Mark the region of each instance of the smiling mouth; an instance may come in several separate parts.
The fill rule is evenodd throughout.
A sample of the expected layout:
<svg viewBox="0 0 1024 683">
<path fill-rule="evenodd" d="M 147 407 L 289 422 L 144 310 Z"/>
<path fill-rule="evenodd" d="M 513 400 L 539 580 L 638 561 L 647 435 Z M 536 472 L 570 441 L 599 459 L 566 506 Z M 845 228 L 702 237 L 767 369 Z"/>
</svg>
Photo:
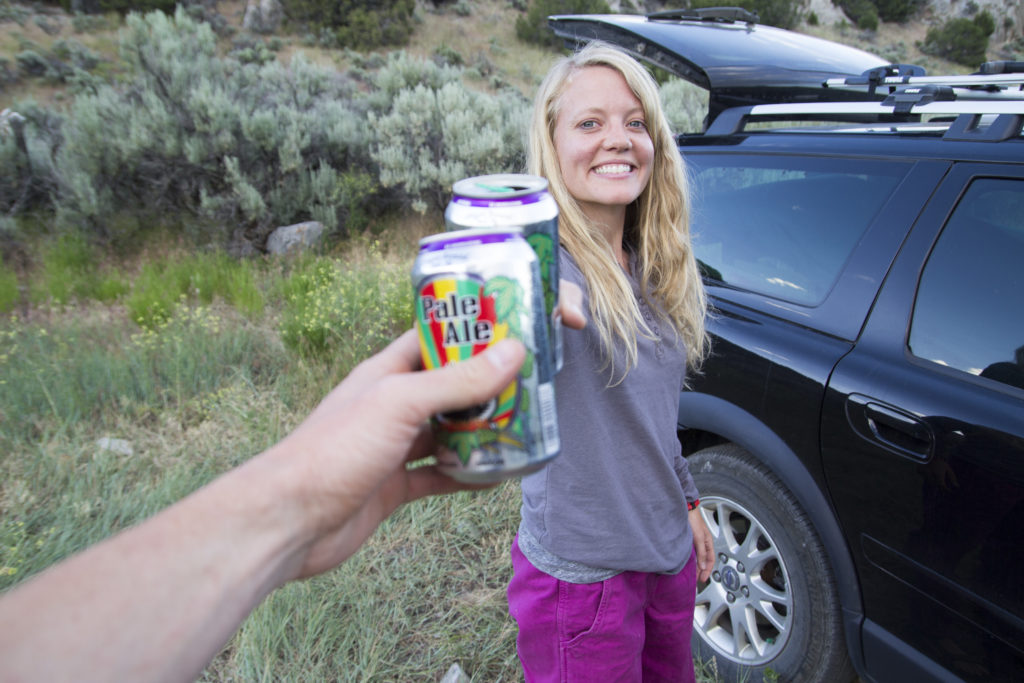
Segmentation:
<svg viewBox="0 0 1024 683">
<path fill-rule="evenodd" d="M 594 169 L 593 173 L 600 175 L 617 175 L 629 173 L 632 169 L 632 166 L 628 164 L 609 164 L 601 166 Z"/>
</svg>

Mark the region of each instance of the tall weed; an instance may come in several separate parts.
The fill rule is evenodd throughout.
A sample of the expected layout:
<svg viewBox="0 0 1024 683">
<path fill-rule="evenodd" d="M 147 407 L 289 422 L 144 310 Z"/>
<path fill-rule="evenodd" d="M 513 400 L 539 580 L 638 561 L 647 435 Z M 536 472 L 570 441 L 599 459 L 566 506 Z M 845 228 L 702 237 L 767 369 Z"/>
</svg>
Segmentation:
<svg viewBox="0 0 1024 683">
<path fill-rule="evenodd" d="M 0 314 L 8 313 L 13 310 L 20 298 L 19 281 L 16 273 L 4 263 L 0 259 Z"/>
<path fill-rule="evenodd" d="M 122 413 L 142 419 L 162 411 L 178 412 L 186 399 L 214 391 L 224 382 L 239 377 L 257 383 L 282 362 L 273 342 L 261 330 L 237 323 L 227 328 L 220 313 L 210 307 L 176 306 L 167 319 L 152 328 L 137 331 L 129 324 L 99 312 L 93 319 L 55 320 L 52 325 L 26 324 L 15 319 L 1 331 L 4 351 L 0 358 L 0 389 L 3 393 L 1 442 L 8 454 L 12 446 L 65 430 L 79 423 L 100 421 Z"/>
<path fill-rule="evenodd" d="M 231 646 L 237 674 L 245 680 L 295 680 L 294 663 L 303 662 L 303 678 L 307 680 L 435 681 L 455 662 L 479 681 L 522 681 L 515 649 L 515 626 L 507 610 L 504 590 L 512 571 L 507 552 L 518 523 L 518 484 L 510 481 L 492 490 L 423 500 L 407 505 L 389 519 L 359 553 L 336 570 L 309 582 L 289 585 L 271 597 L 252 615 Z"/>
<path fill-rule="evenodd" d="M 310 359 L 329 362 L 338 373 L 346 373 L 361 360 L 376 352 L 412 324 L 411 286 L 409 280 L 409 264 L 388 259 L 372 247 L 364 259 L 341 261 L 320 257 L 307 259 L 281 284 L 281 292 L 285 302 L 280 330 L 283 342 L 290 348 Z"/>
<path fill-rule="evenodd" d="M 102 266 L 97 252 L 80 233 L 70 232 L 56 237 L 42 248 L 40 267 L 34 277 L 31 299 L 37 303 L 52 303 L 63 305 L 79 300 L 113 301 L 126 293 L 130 286 L 126 279 L 120 273 Z"/>
<path fill-rule="evenodd" d="M 148 262 L 143 265 L 125 302 L 132 319 L 142 327 L 152 329 L 168 320 L 172 312 L 181 301 L 193 301 L 210 305 L 218 296 L 250 318 L 254 318 L 263 312 L 265 300 L 256 280 L 257 265 L 252 261 L 234 259 L 223 252 L 202 252 L 194 255 L 174 254 Z"/>
<path fill-rule="evenodd" d="M 253 384 L 244 372 L 224 373 L 214 391 L 207 391 L 165 411 L 148 411 L 140 404 L 117 403 L 94 420 L 63 421 L 60 430 L 41 426 L 55 423 L 46 416 L 39 418 L 32 439 L 5 431 L 2 441 L 5 454 L 0 463 L 0 591 L 72 553 L 152 515 L 210 481 L 215 476 L 279 440 L 295 419 L 266 383 Z M 128 406 L 123 413 L 112 408 Z"/>
<path fill-rule="evenodd" d="M 173 503 L 221 472 L 279 439 L 295 418 L 274 398 L 273 385 L 288 362 L 279 343 L 263 329 L 253 326 L 223 306 L 178 306 L 159 327 L 141 330 L 106 307 L 66 307 L 57 314 L 35 313 L 31 322 L 12 317 L 0 325 L 0 520 L 0 589 Z"/>
</svg>

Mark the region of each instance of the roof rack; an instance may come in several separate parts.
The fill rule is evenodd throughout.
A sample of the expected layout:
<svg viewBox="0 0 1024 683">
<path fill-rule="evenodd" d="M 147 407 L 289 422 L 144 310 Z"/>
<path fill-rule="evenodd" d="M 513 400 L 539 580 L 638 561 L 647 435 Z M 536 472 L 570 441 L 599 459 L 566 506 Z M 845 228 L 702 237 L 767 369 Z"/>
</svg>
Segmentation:
<svg viewBox="0 0 1024 683">
<path fill-rule="evenodd" d="M 649 13 L 645 16 L 649 20 L 661 21 L 684 20 L 727 23 L 741 21 L 750 26 L 759 22 L 759 14 L 740 7 L 705 7 L 707 8 L 677 9 Z"/>
<path fill-rule="evenodd" d="M 1024 62 L 1016 61 L 994 61 L 982 63 L 978 73 L 983 74 L 1010 73 L 1024 73 Z"/>
<path fill-rule="evenodd" d="M 944 86 L 969 90 L 969 92 L 958 92 L 958 97 L 991 97 L 998 94 L 1010 99 L 1024 98 L 1024 62 L 986 62 L 978 73 L 963 75 L 926 76 L 924 68 L 914 65 L 895 64 L 868 70 L 859 76 L 826 79 L 822 87 L 840 89 L 866 89 L 869 95 L 874 94 L 878 88 L 888 88 L 891 93 L 899 86 Z"/>
<path fill-rule="evenodd" d="M 714 120 L 702 135 L 707 136 L 730 136 L 743 132 L 747 124 L 757 121 L 826 121 L 854 123 L 886 123 L 892 125 L 918 123 L 923 115 L 951 118 L 943 139 L 996 142 L 1020 136 L 1024 125 L 1024 100 L 979 101 L 951 98 L 951 89 L 929 86 L 921 88 L 905 88 L 878 102 L 812 102 L 757 105 L 727 109 Z"/>
</svg>

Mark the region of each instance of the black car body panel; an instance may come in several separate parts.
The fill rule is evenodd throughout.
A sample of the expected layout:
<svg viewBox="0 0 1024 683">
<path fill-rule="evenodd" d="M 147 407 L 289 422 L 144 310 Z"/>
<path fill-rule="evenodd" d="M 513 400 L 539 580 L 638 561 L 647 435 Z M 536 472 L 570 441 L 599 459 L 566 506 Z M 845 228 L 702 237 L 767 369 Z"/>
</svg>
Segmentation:
<svg viewBox="0 0 1024 683">
<path fill-rule="evenodd" d="M 1011 681 L 1024 669 L 1024 592 L 1018 579 L 1024 563 L 1024 384 L 1014 386 L 918 359 L 907 351 L 907 337 L 920 274 L 938 235 L 970 178 L 1022 178 L 1024 163 L 955 163 L 945 158 L 917 158 L 889 147 L 907 171 L 844 265 L 843 273 L 820 304 L 806 307 L 707 278 L 714 307 L 712 356 L 680 400 L 679 419 L 685 444 L 696 432 L 741 445 L 767 463 L 808 510 L 829 553 L 849 627 L 856 629 L 851 655 L 863 679 L 875 681 L 934 680 Z M 695 172 L 724 156 L 732 162 L 741 151 L 757 157 L 764 146 L 752 138 L 719 149 L 703 145 L 684 153 Z M 703 216 L 700 190 L 694 197 L 695 241 L 717 227 Z M 833 149 L 835 163 L 850 164 L 857 160 Z M 948 156 L 978 157 L 963 144 Z M 1004 315 L 1022 319 L 1024 308 L 1007 308 Z M 943 482 L 934 470 L 948 467 L 950 480 Z M 1024 141 L 1017 141 L 1018 158 L 1024 160 Z"/>
<path fill-rule="evenodd" d="M 713 134 L 684 134 L 678 140 L 692 183 L 691 231 L 711 302 L 712 354 L 679 399 L 679 429 L 685 455 L 709 469 L 690 468 L 698 479 L 730 459 L 742 458 L 806 514 L 828 570 L 812 575 L 835 585 L 846 653 L 862 681 L 1015 681 L 1024 673 L 1024 429 L 1024 101 L 1019 86 L 957 91 L 953 99 L 968 109 L 932 118 L 918 114 L 916 93 L 891 87 L 844 92 L 822 87 L 822 79 L 876 68 L 877 58 L 809 38 L 741 21 L 703 21 L 597 15 L 551 17 L 552 29 L 571 43 L 599 37 L 710 90 L 709 123 L 728 106 Z M 721 650 L 744 627 L 737 611 L 732 634 L 721 635 L 721 622 L 695 622 L 696 642 L 749 679 L 818 680 L 765 638 L 761 650 Z M 718 476 L 716 497 L 750 513 L 736 518 L 785 536 L 787 524 L 771 524 L 776 513 L 745 498 L 756 479 L 739 482 L 734 495 Z M 803 114 L 831 123 L 848 114 L 850 123 L 747 130 L 745 120 L 754 114 L 783 117 L 779 102 L 808 103 Z M 787 598 L 783 612 L 751 610 L 792 642 L 811 643 L 814 635 L 796 637 L 803 610 L 818 608 Z M 879 97 L 896 93 L 911 105 L 892 104 L 881 114 L 847 105 L 831 110 L 814 107 L 826 99 L 874 107 Z M 794 563 L 809 558 L 789 556 L 787 580 L 795 580 Z M 776 554 L 788 545 L 780 542 L 765 549 Z M 993 109 L 985 97 L 1006 99 Z"/>
<path fill-rule="evenodd" d="M 941 227 L 949 225 L 965 188 L 982 179 L 1009 179 L 1024 187 L 1024 167 L 966 163 L 955 166 L 914 228 L 890 273 L 858 345 L 834 370 L 823 415 L 822 455 L 838 515 L 848 538 L 859 538 L 864 552 L 858 557 L 867 616 L 935 661 L 946 662 L 961 677 L 993 681 L 1018 679 L 1024 668 L 1024 592 L 1020 580 L 1024 551 L 1024 372 L 1017 368 L 1016 385 L 948 368 L 913 356 L 907 349 L 916 291 L 926 262 L 934 252 Z M 963 307 L 1003 306 L 1024 301 L 1023 295 L 1006 292 L 1006 301 L 962 300 Z M 1008 257 L 1012 254 L 981 234 L 974 234 L 975 241 Z M 875 487 L 850 486 L 849 469 L 856 469 L 857 479 L 879 483 Z M 1013 305 L 1002 312 L 1019 321 L 1024 311 Z M 974 343 L 982 345 L 985 330 L 977 329 Z M 995 252 L 989 267 L 1000 268 Z M 1024 288 L 1024 277 L 1018 276 L 1016 286 Z M 1022 264 L 1011 265 L 1019 274 Z"/>
</svg>

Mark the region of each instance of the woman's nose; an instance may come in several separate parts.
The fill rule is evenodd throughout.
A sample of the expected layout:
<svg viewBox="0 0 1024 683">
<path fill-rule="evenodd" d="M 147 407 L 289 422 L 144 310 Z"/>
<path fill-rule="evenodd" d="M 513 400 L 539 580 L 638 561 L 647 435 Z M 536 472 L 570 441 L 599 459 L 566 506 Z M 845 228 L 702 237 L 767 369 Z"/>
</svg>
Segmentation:
<svg viewBox="0 0 1024 683">
<path fill-rule="evenodd" d="M 610 126 L 604 141 L 605 148 L 611 150 L 627 150 L 632 148 L 632 142 L 624 126 Z"/>
</svg>

